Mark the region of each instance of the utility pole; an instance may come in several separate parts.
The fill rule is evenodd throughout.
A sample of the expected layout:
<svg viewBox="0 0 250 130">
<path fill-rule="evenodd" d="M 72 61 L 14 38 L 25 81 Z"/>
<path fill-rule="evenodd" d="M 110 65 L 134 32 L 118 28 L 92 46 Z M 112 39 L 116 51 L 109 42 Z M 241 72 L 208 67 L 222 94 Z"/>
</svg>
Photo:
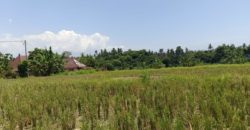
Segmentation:
<svg viewBox="0 0 250 130">
<path fill-rule="evenodd" d="M 25 40 L 21 41 L 0 41 L 0 43 L 23 43 L 25 47 L 25 55 L 26 61 L 28 59 L 27 48 L 27 41 Z"/>
<path fill-rule="evenodd" d="M 27 41 L 26 40 L 23 40 L 19 41 L 0 41 L 0 43 L 23 43 L 23 44 L 25 47 L 25 57 L 27 61 L 28 59 L 27 46 Z M 28 70 L 28 73 L 27 73 L 29 77 L 29 68 Z"/>
<path fill-rule="evenodd" d="M 24 40 L 25 52 L 26 60 L 28 60 L 27 49 L 27 42 L 28 41 Z"/>
</svg>

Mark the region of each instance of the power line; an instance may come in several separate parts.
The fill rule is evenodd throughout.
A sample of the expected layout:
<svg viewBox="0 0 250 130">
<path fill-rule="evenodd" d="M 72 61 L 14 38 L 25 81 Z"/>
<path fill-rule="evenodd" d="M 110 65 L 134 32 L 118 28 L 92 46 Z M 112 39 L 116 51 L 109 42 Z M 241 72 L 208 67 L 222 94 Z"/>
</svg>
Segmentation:
<svg viewBox="0 0 250 130">
<path fill-rule="evenodd" d="M 25 42 L 23 41 L 19 40 L 21 41 L 0 41 L 1 42 L 7 43 L 14 42 Z"/>
</svg>

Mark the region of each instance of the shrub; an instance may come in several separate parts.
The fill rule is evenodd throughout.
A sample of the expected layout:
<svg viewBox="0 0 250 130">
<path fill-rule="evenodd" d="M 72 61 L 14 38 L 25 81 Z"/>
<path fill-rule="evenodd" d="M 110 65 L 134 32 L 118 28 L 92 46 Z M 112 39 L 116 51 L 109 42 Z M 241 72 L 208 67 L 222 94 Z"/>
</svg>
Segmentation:
<svg viewBox="0 0 250 130">
<path fill-rule="evenodd" d="M 18 73 L 20 77 L 27 77 L 28 75 L 28 62 L 27 61 L 23 61 L 22 63 L 18 65 Z"/>
</svg>

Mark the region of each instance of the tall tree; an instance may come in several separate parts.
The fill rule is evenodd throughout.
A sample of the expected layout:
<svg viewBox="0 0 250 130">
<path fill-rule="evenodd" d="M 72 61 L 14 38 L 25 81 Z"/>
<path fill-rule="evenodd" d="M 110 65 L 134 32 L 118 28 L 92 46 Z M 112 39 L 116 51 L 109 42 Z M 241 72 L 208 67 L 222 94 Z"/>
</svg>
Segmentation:
<svg viewBox="0 0 250 130">
<path fill-rule="evenodd" d="M 212 44 L 210 43 L 208 47 L 208 50 L 212 50 L 213 48 Z"/>
<path fill-rule="evenodd" d="M 0 53 L 0 77 L 8 77 L 12 75 L 10 63 L 11 60 L 13 59 L 11 54 L 4 54 Z"/>
<path fill-rule="evenodd" d="M 63 57 L 57 54 L 53 53 L 52 49 L 50 48 L 49 50 L 45 49 L 40 49 L 36 48 L 34 51 L 30 52 L 29 58 L 28 59 L 29 65 L 29 69 L 31 73 L 32 74 L 36 76 L 46 76 L 60 72 L 64 71 L 63 70 L 64 64 Z"/>
</svg>

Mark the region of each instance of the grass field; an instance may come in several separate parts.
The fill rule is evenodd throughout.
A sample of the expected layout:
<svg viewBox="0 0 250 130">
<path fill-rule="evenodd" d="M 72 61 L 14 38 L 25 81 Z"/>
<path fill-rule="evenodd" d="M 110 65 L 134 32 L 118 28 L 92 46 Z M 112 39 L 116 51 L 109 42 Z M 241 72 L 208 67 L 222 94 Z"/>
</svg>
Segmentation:
<svg viewBox="0 0 250 130">
<path fill-rule="evenodd" d="M 165 130 L 177 129 L 175 130 L 190 129 L 199 130 L 226 129 L 241 130 L 250 129 L 250 64 L 242 65 L 216 65 L 181 68 L 152 69 L 148 70 L 132 70 L 105 72 L 67 73 L 50 77 L 46 77 L 9 80 L 0 79 L 0 129 L 31 129 L 52 130 L 61 129 L 65 130 L 76 129 L 121 130 Z"/>
</svg>

